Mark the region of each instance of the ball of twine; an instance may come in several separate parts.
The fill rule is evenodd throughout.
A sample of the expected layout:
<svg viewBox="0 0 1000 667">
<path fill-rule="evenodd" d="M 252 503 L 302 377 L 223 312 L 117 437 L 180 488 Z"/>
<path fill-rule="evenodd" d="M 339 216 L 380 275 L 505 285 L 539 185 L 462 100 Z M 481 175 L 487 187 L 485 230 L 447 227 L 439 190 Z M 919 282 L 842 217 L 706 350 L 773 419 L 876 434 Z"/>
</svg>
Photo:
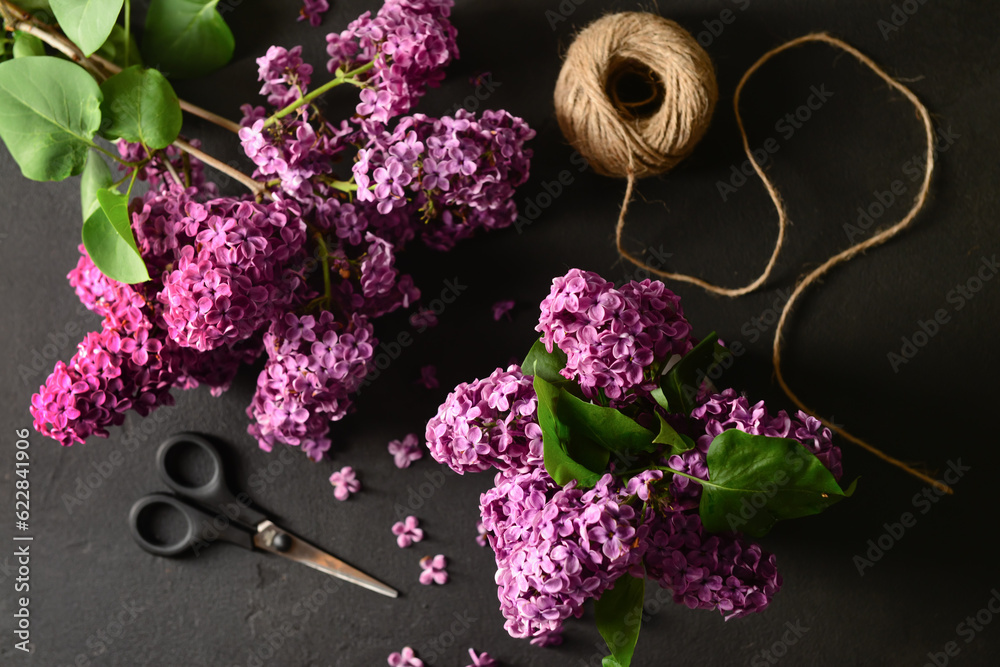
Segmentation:
<svg viewBox="0 0 1000 667">
<path fill-rule="evenodd" d="M 607 15 L 588 25 L 575 39 L 568 51 L 555 88 L 554 99 L 557 118 L 563 134 L 599 174 L 623 178 L 631 174 L 638 178 L 664 173 L 690 154 L 708 128 L 718 95 L 714 69 L 707 53 L 687 31 L 676 23 L 657 15 L 637 11 Z"/>
</svg>

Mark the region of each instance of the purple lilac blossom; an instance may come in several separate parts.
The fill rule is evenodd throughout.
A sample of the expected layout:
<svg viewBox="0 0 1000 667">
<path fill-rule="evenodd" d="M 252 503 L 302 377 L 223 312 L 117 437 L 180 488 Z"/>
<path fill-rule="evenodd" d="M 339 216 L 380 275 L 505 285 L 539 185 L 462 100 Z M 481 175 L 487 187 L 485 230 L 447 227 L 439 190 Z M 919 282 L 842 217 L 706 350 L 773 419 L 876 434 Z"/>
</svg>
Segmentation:
<svg viewBox="0 0 1000 667">
<path fill-rule="evenodd" d="M 499 663 L 486 652 L 478 653 L 474 648 L 470 648 L 469 653 L 472 663 L 465 667 L 499 667 Z"/>
<path fill-rule="evenodd" d="M 503 111 L 484 111 L 480 118 L 461 109 L 454 116 L 435 119 L 419 114 L 401 118 L 392 131 L 373 132 L 366 147 L 361 150 L 352 169 L 358 188 L 358 200 L 374 202 L 380 212 L 387 213 L 412 201 L 426 219 L 433 222 L 423 232 L 424 241 L 434 249 L 447 250 L 458 240 L 471 236 L 477 228 L 498 229 L 511 225 L 517 216 L 512 199 L 514 190 L 527 180 L 531 151 L 523 146 L 535 135 L 523 120 Z"/>
<path fill-rule="evenodd" d="M 384 123 L 390 118 L 408 112 L 429 87 L 437 87 L 444 78 L 444 71 L 453 59 L 458 57 L 455 29 L 448 20 L 453 0 L 387 0 L 374 17 L 367 11 L 341 32 L 327 35 L 328 71 L 333 72 L 339 69 L 345 72 L 374 61 L 374 66 L 362 75 L 361 79 L 377 96 L 362 103 L 371 106 L 367 116 L 373 120 Z"/>
<path fill-rule="evenodd" d="M 439 382 L 436 376 L 436 367 L 432 364 L 421 367 L 421 375 L 420 379 L 416 381 L 427 389 L 435 389 L 439 387 Z"/>
<path fill-rule="evenodd" d="M 388 657 L 388 664 L 392 667 L 424 667 L 423 661 L 416 657 L 413 649 L 407 646 L 403 648 L 401 652 L 393 652 Z"/>
<path fill-rule="evenodd" d="M 427 585 L 435 584 L 442 585 L 447 583 L 449 578 L 446 569 L 447 561 L 444 555 L 439 554 L 433 557 L 429 556 L 424 556 L 419 563 L 422 571 L 419 577 L 420 584 Z"/>
<path fill-rule="evenodd" d="M 577 379 L 586 397 L 595 398 L 600 391 L 609 399 L 624 400 L 629 392 L 647 393 L 657 386 L 648 371 L 654 362 L 664 362 L 674 354 L 683 355 L 692 349 L 691 326 L 684 317 L 679 298 L 658 281 L 629 282 L 619 289 L 593 272 L 571 269 L 566 275 L 554 279 L 549 295 L 543 300 L 537 329 L 549 353 L 557 347 L 568 356 L 566 366 L 561 372 L 567 379 Z"/>
<path fill-rule="evenodd" d="M 401 469 L 410 467 L 411 463 L 423 457 L 423 450 L 415 433 L 409 433 L 401 440 L 393 440 L 388 445 L 388 451 L 394 458 L 394 462 L 397 468 Z"/>
<path fill-rule="evenodd" d="M 239 137 L 246 155 L 255 163 L 253 177 L 267 186 L 262 199 L 219 197 L 216 185 L 205 180 L 203 163 L 172 146 L 151 156 L 141 144 L 120 141 L 116 144 L 125 162 L 138 163 L 136 179 L 149 181 L 150 191 L 129 203 L 136 243 L 152 279 L 139 286 L 124 286 L 106 278 L 85 256 L 69 278 L 82 303 L 102 316 L 136 307 L 143 321 L 126 332 L 116 318 L 86 340 L 80 355 L 59 366 L 32 401 L 37 427 L 66 444 L 106 433 L 130 406 L 144 413 L 171 400 L 170 387 L 189 389 L 205 383 L 216 396 L 228 387 L 240 365 L 269 354 L 250 412 L 255 421 L 250 430 L 267 450 L 277 442 L 298 446 L 317 460 L 329 446 L 328 421 L 343 416 L 367 359 L 344 360 L 335 368 L 320 367 L 331 351 L 314 352 L 298 341 L 293 350 L 277 351 L 273 341 L 287 314 L 302 319 L 327 307 L 338 313 L 338 336 L 368 336 L 358 350 L 363 358 L 374 341 L 368 319 L 417 303 L 421 294 L 410 277 L 395 270 L 396 253 L 419 234 L 431 246 L 446 248 L 478 227 L 500 227 L 513 219 L 512 188 L 526 179 L 529 153 L 523 142 L 534 133 L 521 121 L 503 112 L 436 121 L 421 115 L 402 120 L 390 131 L 385 123 L 406 112 L 429 87 L 441 82 L 445 67 L 457 54 L 454 29 L 448 21 L 452 0 L 389 0 L 376 16 L 363 15 L 342 35 L 329 38 L 330 55 L 347 70 L 377 60 L 361 77 L 359 117 L 330 122 L 310 103 L 268 123 L 274 108 L 296 101 L 309 85 L 313 67 L 302 61 L 301 48 L 272 47 L 256 62 L 266 106 L 242 104 Z M 347 170 L 336 163 L 361 148 L 357 158 L 380 197 L 363 202 L 349 194 L 356 184 L 337 180 Z M 315 291 L 323 283 L 314 272 L 320 236 L 326 241 L 332 287 L 325 295 Z M 328 6 L 327 0 L 305 0 L 303 12 L 314 25 Z M 435 312 L 425 309 L 415 314 L 414 326 L 421 330 L 436 323 Z M 417 157 L 432 170 L 414 169 Z M 347 379 L 341 378 L 344 363 L 352 368 Z"/>
<path fill-rule="evenodd" d="M 294 273 L 282 269 L 288 262 L 302 262 L 306 229 L 296 204 L 277 200 L 266 205 L 229 199 L 217 199 L 201 204 L 189 201 L 184 208 L 185 216 L 174 223 L 197 242 L 181 247 L 175 258 L 173 270 L 164 273 L 163 288 L 157 298 L 163 306 L 163 319 L 167 326 L 169 337 L 179 345 L 205 351 L 246 339 L 293 304 L 298 283 Z"/>
<path fill-rule="evenodd" d="M 419 528 L 419 522 L 416 516 L 407 516 L 404 521 L 396 522 L 392 527 L 392 533 L 397 536 L 397 545 L 401 548 L 406 548 L 417 542 L 420 542 L 424 536 L 424 531 Z"/>
<path fill-rule="evenodd" d="M 304 0 L 304 4 L 300 11 L 298 21 L 307 20 L 313 27 L 317 27 L 321 25 L 323 16 L 330 8 L 327 0 Z"/>
<path fill-rule="evenodd" d="M 273 323 L 263 338 L 268 361 L 258 377 L 257 390 L 247 411 L 253 421 L 248 430 L 265 450 L 270 451 L 275 443 L 299 446 L 314 460 L 319 460 L 331 444 L 327 435 L 331 422 L 343 418 L 351 404 L 349 394 L 356 391 L 368 371 L 375 342 L 370 324 L 365 317 L 354 314 L 348 323 L 338 322 L 329 311 L 323 311 L 318 318 L 308 315 L 299 317 L 290 312 Z"/>
<path fill-rule="evenodd" d="M 734 534 L 707 534 L 696 512 L 669 512 L 663 517 L 656 517 L 652 524 L 645 559 L 648 576 L 673 592 L 675 602 L 696 609 L 719 610 L 728 620 L 764 610 L 781 587 L 782 580 L 776 569 L 775 556 Z"/>
<path fill-rule="evenodd" d="M 301 56 L 302 46 L 296 46 L 289 50 L 279 46 L 271 46 L 263 57 L 257 58 L 258 70 L 258 78 L 263 84 L 259 94 L 266 95 L 270 105 L 279 108 L 287 106 L 305 94 L 311 80 L 312 66 L 303 62 Z"/>
<path fill-rule="evenodd" d="M 334 495 L 336 499 L 342 501 L 347 500 L 349 496 L 360 491 L 361 485 L 352 467 L 346 466 L 340 470 L 335 472 L 331 475 L 329 480 L 334 489 Z"/>
<path fill-rule="evenodd" d="M 593 489 L 585 491 L 576 487 L 574 481 L 559 489 L 542 467 L 529 472 L 511 475 L 497 474 L 495 487 L 482 495 L 480 503 L 482 520 L 497 563 L 496 583 L 506 630 L 513 637 L 531 637 L 536 643 L 548 644 L 556 642 L 566 618 L 582 616 L 584 602 L 610 588 L 619 576 L 639 567 L 645 546 L 648 527 L 637 524 L 636 512 L 630 505 L 622 504 L 622 489 L 606 474 Z"/>
<path fill-rule="evenodd" d="M 525 376 L 517 365 L 511 365 L 506 370 L 498 368 L 486 379 L 460 384 L 448 396 L 434 417 L 427 424 L 425 438 L 432 457 L 460 474 L 485 470 L 491 467 L 504 471 L 524 472 L 542 464 L 542 433 L 536 419 L 537 399 L 533 389 L 531 376 Z"/>
<path fill-rule="evenodd" d="M 510 319 L 509 313 L 513 308 L 516 302 L 512 300 L 500 300 L 492 305 L 493 320 L 498 321 L 505 316 Z"/>
</svg>

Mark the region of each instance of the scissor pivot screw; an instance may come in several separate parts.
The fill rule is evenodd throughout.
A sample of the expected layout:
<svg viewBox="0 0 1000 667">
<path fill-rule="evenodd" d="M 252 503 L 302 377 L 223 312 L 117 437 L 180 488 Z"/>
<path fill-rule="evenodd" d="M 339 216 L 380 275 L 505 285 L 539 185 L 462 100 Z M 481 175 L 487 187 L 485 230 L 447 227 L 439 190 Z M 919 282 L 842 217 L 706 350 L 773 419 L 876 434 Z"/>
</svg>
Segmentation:
<svg viewBox="0 0 1000 667">
<path fill-rule="evenodd" d="M 272 545 L 274 549 L 280 552 L 284 552 L 290 549 L 292 545 L 292 542 L 288 534 L 280 533 L 275 535 L 272 541 Z"/>
</svg>

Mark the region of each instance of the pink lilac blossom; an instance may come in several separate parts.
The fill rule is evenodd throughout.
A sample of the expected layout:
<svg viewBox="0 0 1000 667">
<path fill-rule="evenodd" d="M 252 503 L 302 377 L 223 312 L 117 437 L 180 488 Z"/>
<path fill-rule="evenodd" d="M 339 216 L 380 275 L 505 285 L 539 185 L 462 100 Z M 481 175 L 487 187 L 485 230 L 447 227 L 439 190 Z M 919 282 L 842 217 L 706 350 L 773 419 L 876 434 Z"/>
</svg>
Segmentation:
<svg viewBox="0 0 1000 667">
<path fill-rule="evenodd" d="M 494 467 L 503 471 L 524 472 L 542 463 L 542 433 L 536 419 L 537 399 L 533 389 L 531 376 L 525 376 L 517 365 L 512 365 L 505 370 L 498 368 L 486 379 L 458 385 L 448 396 L 426 427 L 425 438 L 432 457 L 460 474 L 467 472 L 478 472 Z"/>
<path fill-rule="evenodd" d="M 445 569 L 448 564 L 444 555 L 439 554 L 433 557 L 428 556 L 422 557 L 419 563 L 422 569 L 419 579 L 420 583 L 424 585 L 430 585 L 435 584 L 442 585 L 447 583 L 449 578 Z"/>
<path fill-rule="evenodd" d="M 610 588 L 621 575 L 640 566 L 649 527 L 638 524 L 635 508 L 622 503 L 622 489 L 606 474 L 592 490 L 584 491 L 571 482 L 560 489 L 541 467 L 529 472 L 510 475 L 497 474 L 495 487 L 482 495 L 480 503 L 482 520 L 497 561 L 496 583 L 506 630 L 514 637 L 530 637 L 543 644 L 555 642 L 566 618 L 582 616 L 584 602 Z"/>
<path fill-rule="evenodd" d="M 327 0 L 304 0 L 304 4 L 300 11 L 298 21 L 307 20 L 314 27 L 321 25 L 323 16 L 330 8 Z"/>
<path fill-rule="evenodd" d="M 400 548 L 406 548 L 417 542 L 420 542 L 424 536 L 424 531 L 419 528 L 419 522 L 416 516 L 407 516 L 404 521 L 396 522 L 392 527 L 392 533 L 397 536 L 397 543 Z"/>
<path fill-rule="evenodd" d="M 304 95 L 311 80 L 312 66 L 303 62 L 301 56 L 302 46 L 296 46 L 289 50 L 279 46 L 271 46 L 263 57 L 257 58 L 258 70 L 258 78 L 263 84 L 259 94 L 267 96 L 268 103 L 279 108 L 285 107 Z"/>
<path fill-rule="evenodd" d="M 173 398 L 168 392 L 176 377 L 158 353 L 163 349 L 163 341 L 149 337 L 153 327 L 143 319 L 139 307 L 139 301 L 133 300 L 119 323 L 107 317 L 101 331 L 88 333 L 69 363 L 57 362 L 54 371 L 33 397 L 30 408 L 36 430 L 65 446 L 84 441 L 91 435 L 108 436 L 107 427 L 122 425 L 127 410 L 132 409 L 144 416 L 160 405 L 172 404 Z"/>
<path fill-rule="evenodd" d="M 356 474 L 351 466 L 345 466 L 340 470 L 335 472 L 331 475 L 329 480 L 334 489 L 334 495 L 337 500 L 344 501 L 348 499 L 351 494 L 356 493 L 362 488 L 359 480 L 357 480 Z"/>
<path fill-rule="evenodd" d="M 655 362 L 664 362 L 674 354 L 683 355 L 692 349 L 691 326 L 684 317 L 679 298 L 658 281 L 629 282 L 619 289 L 593 272 L 571 269 L 566 275 L 554 279 L 549 295 L 543 300 L 537 329 L 548 352 L 557 347 L 568 357 L 562 374 L 568 379 L 577 379 L 586 397 L 595 398 L 601 391 L 609 399 L 624 400 L 629 392 L 649 393 L 656 385 L 648 370 Z"/>
<path fill-rule="evenodd" d="M 499 667 L 499 663 L 486 652 L 478 653 L 474 648 L 470 648 L 469 653 L 472 663 L 465 667 Z"/>
<path fill-rule="evenodd" d="M 666 466 L 701 479 L 708 480 L 707 453 L 712 440 L 725 430 L 737 429 L 753 435 L 794 439 L 813 454 L 829 469 L 837 480 L 842 476 L 841 451 L 832 444 L 832 433 L 817 420 L 800 410 L 793 419 L 783 410 L 771 418 L 762 400 L 752 405 L 745 396 L 738 396 L 732 388 L 710 395 L 692 412 L 692 418 L 698 420 L 704 430 L 696 440 L 696 446 L 688 451 L 670 456 L 666 461 Z M 670 486 L 674 507 L 679 509 L 696 507 L 701 494 L 701 484 L 676 474 Z"/>
<path fill-rule="evenodd" d="M 435 389 L 439 387 L 439 382 L 436 376 L 436 366 L 432 365 L 426 365 L 421 368 L 421 375 L 420 379 L 416 381 L 427 389 Z"/>
<path fill-rule="evenodd" d="M 394 462 L 397 468 L 401 469 L 408 468 L 415 461 L 423 458 L 423 450 L 416 434 L 410 433 L 405 436 L 402 440 L 393 440 L 388 445 L 388 451 L 394 458 Z"/>
<path fill-rule="evenodd" d="M 181 247 L 175 258 L 173 270 L 163 273 L 163 289 L 157 297 L 163 307 L 162 315 L 170 338 L 179 345 L 205 351 L 246 339 L 293 304 L 298 283 L 295 273 L 282 269 L 288 262 L 302 261 L 306 229 L 296 204 L 278 200 L 265 205 L 249 201 L 218 199 L 202 204 L 187 202 L 184 217 L 174 223 L 189 237 L 193 237 L 197 243 Z"/>
<path fill-rule="evenodd" d="M 428 425 L 425 437 L 434 459 L 460 472 L 498 468 L 493 488 L 481 495 L 478 531 L 495 553 L 499 601 L 508 633 L 544 646 L 560 642 L 564 620 L 582 615 L 585 600 L 598 597 L 624 574 L 652 579 L 673 593 L 675 602 L 693 608 L 720 611 L 728 620 L 764 610 L 782 585 L 774 557 L 735 532 L 708 534 L 697 515 L 702 486 L 695 481 L 660 469 L 647 469 L 627 477 L 615 472 L 615 465 L 588 491 L 571 481 L 561 488 L 549 477 L 541 456 L 505 458 L 500 454 L 530 442 L 529 425 L 537 428 L 537 402 L 528 377 L 515 365 L 481 380 L 456 386 Z M 653 376 L 646 371 L 690 350 L 693 343 L 677 297 L 657 282 L 630 283 L 618 289 L 595 274 L 574 269 L 554 281 L 552 291 L 542 304 L 539 331 L 550 350 L 558 347 L 568 356 L 564 374 L 595 396 L 597 388 L 631 409 L 661 410 L 645 393 Z M 651 465 L 665 465 L 695 478 L 708 481 L 707 452 L 712 440 L 726 429 L 738 429 L 751 434 L 794 439 L 820 459 L 838 479 L 842 473 L 839 449 L 833 446 L 830 431 L 804 413 L 789 417 L 783 410 L 772 418 L 762 403 L 753 404 L 729 388 L 721 393 L 704 393 L 690 415 L 666 415 L 676 429 L 695 440 L 694 448 L 677 455 L 654 455 Z"/>
<path fill-rule="evenodd" d="M 476 524 L 477 532 L 476 541 L 479 546 L 484 547 L 488 544 L 486 536 L 487 532 L 485 528 L 481 519 L 479 519 Z"/>
<path fill-rule="evenodd" d="M 453 117 L 432 118 L 419 114 L 401 118 L 392 131 L 384 130 L 372 134 L 366 147 L 361 150 L 352 169 L 358 188 L 358 200 L 375 202 L 380 213 L 386 213 L 406 205 L 411 199 L 426 219 L 436 221 L 423 231 L 424 242 L 434 249 L 449 250 L 457 240 L 471 236 L 477 228 L 498 229 L 511 225 L 517 216 L 512 199 L 514 190 L 527 180 L 531 152 L 524 144 L 535 135 L 524 121 L 504 111 L 485 111 L 478 120 L 471 112 L 459 109 Z"/>
<path fill-rule="evenodd" d="M 410 110 L 429 87 L 437 87 L 444 78 L 444 71 L 453 59 L 458 57 L 456 31 L 448 20 L 453 0 L 388 0 L 373 18 L 368 11 L 351 23 L 344 32 L 327 34 L 328 71 L 333 72 L 339 69 L 346 72 L 373 61 L 375 65 L 361 76 L 368 88 L 380 95 L 371 102 L 373 109 L 367 116 L 381 123 Z"/>
<path fill-rule="evenodd" d="M 412 326 L 421 332 L 438 324 L 438 319 L 436 315 L 432 310 L 424 308 L 420 308 L 410 315 L 409 321 Z"/>
<path fill-rule="evenodd" d="M 264 344 L 268 359 L 258 378 L 256 392 L 246 413 L 254 420 L 248 431 L 257 438 L 261 447 L 269 451 L 277 443 L 300 447 L 315 461 L 332 445 L 327 435 L 330 422 L 344 418 L 351 404 L 349 395 L 358 389 L 369 369 L 375 342 L 371 325 L 365 317 L 354 314 L 348 323 L 337 321 L 331 312 L 323 311 L 318 318 L 308 315 L 300 317 L 290 313 L 275 321 L 264 336 Z"/>
<path fill-rule="evenodd" d="M 692 417 L 699 419 L 705 424 L 705 434 L 698 439 L 698 444 L 707 446 L 722 431 L 735 428 L 754 435 L 795 439 L 819 459 L 833 474 L 838 481 L 842 476 L 841 450 L 832 444 L 832 432 L 818 420 L 800 410 L 791 418 L 783 409 L 772 418 L 761 400 L 751 406 L 746 396 L 738 396 L 734 389 L 728 389 L 707 397 L 701 405 L 692 412 Z"/>
<path fill-rule="evenodd" d="M 696 512 L 671 512 L 663 517 L 656 517 L 653 522 L 645 558 L 648 576 L 673 592 L 675 602 L 693 609 L 719 610 L 728 620 L 764 610 L 781 587 L 781 576 L 777 573 L 775 556 L 733 534 L 707 534 Z"/>
<path fill-rule="evenodd" d="M 463 112 L 443 122 L 420 115 L 400 119 L 429 87 L 439 84 L 456 52 L 454 28 L 448 23 L 452 0 L 388 0 L 377 15 L 363 14 L 342 34 L 329 37 L 332 70 L 373 66 L 359 76 L 358 116 L 333 122 L 309 102 L 277 119 L 273 110 L 297 101 L 311 83 L 313 68 L 302 60 L 302 47 L 271 47 L 256 63 L 266 105 L 242 104 L 239 141 L 255 168 L 252 176 L 268 189 L 260 201 L 246 197 L 219 197 L 216 185 L 206 180 L 203 163 L 172 146 L 150 155 L 140 143 L 116 142 L 119 152 L 151 189 L 130 203 L 131 224 L 151 281 L 135 287 L 105 278 L 84 253 L 69 280 L 84 305 L 106 319 L 101 330 L 87 337 L 77 355 L 57 367 L 32 401 L 36 427 L 65 444 L 105 435 L 131 408 L 144 413 L 171 401 L 170 388 L 190 389 L 205 383 L 216 396 L 229 386 L 241 365 L 268 354 L 248 415 L 254 420 L 249 429 L 264 450 L 280 443 L 298 447 L 317 460 L 330 448 L 329 422 L 343 417 L 371 362 L 372 318 L 419 303 L 420 293 L 411 277 L 396 270 L 396 254 L 419 235 L 432 247 L 447 248 L 476 229 L 503 226 L 513 219 L 512 188 L 526 180 L 530 152 L 523 143 L 534 134 L 522 121 L 502 112 L 484 113 L 479 119 Z M 304 0 L 303 15 L 315 24 L 330 5 L 326 0 Z M 421 308 L 413 316 L 418 332 L 436 324 L 435 311 Z M 357 182 L 340 181 L 352 162 L 361 164 Z M 428 387 L 437 380 L 425 372 Z M 351 194 L 364 181 L 363 193 Z"/>
<path fill-rule="evenodd" d="M 244 152 L 255 164 L 254 178 L 267 181 L 276 178 L 285 194 L 310 208 L 316 203 L 316 195 L 329 192 L 329 188 L 321 179 L 332 174 L 334 163 L 345 149 L 352 133 L 346 120 L 337 125 L 327 122 L 317 121 L 318 128 L 312 124 L 304 111 L 301 115 L 284 117 L 277 127 L 265 128 L 264 118 L 256 118 L 251 124 L 240 129 L 238 135 Z"/>
<path fill-rule="evenodd" d="M 416 657 L 414 650 L 409 647 L 404 647 L 401 652 L 393 652 L 388 657 L 388 664 L 392 667 L 424 667 L 423 661 Z"/>
<path fill-rule="evenodd" d="M 492 305 L 493 320 L 498 321 L 505 316 L 510 319 L 509 313 L 513 308 L 516 302 L 512 300 L 503 300 L 495 303 Z"/>
</svg>

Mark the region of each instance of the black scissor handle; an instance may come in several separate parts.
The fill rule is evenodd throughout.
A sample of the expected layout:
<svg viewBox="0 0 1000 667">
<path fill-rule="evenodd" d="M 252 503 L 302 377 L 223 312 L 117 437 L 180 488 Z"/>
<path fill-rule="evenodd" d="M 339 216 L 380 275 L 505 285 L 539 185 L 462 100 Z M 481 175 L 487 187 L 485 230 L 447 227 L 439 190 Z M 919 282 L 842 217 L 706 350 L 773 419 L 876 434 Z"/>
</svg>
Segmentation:
<svg viewBox="0 0 1000 667">
<path fill-rule="evenodd" d="M 131 534 L 140 547 L 153 555 L 170 557 L 178 555 L 200 544 L 206 545 L 218 540 L 224 540 L 249 549 L 253 549 L 253 539 L 250 532 L 233 524 L 224 516 L 210 515 L 174 496 L 158 493 L 154 493 L 141 498 L 134 503 L 130 511 L 128 521 Z M 156 505 L 163 506 L 180 513 L 184 517 L 186 528 L 184 535 L 176 541 L 164 543 L 152 536 L 153 529 L 143 517 L 144 511 Z"/>
<path fill-rule="evenodd" d="M 249 499 L 244 493 L 238 498 L 231 492 L 224 477 L 222 460 L 216 447 L 206 438 L 196 433 L 185 432 L 175 434 L 161 444 L 156 454 L 156 464 L 162 479 L 171 490 L 221 514 L 231 520 L 255 527 L 267 518 L 249 506 Z M 190 486 L 183 480 L 175 477 L 168 464 L 168 458 L 171 451 L 185 445 L 193 445 L 199 448 L 209 456 L 213 468 L 210 479 L 200 486 Z"/>
</svg>

